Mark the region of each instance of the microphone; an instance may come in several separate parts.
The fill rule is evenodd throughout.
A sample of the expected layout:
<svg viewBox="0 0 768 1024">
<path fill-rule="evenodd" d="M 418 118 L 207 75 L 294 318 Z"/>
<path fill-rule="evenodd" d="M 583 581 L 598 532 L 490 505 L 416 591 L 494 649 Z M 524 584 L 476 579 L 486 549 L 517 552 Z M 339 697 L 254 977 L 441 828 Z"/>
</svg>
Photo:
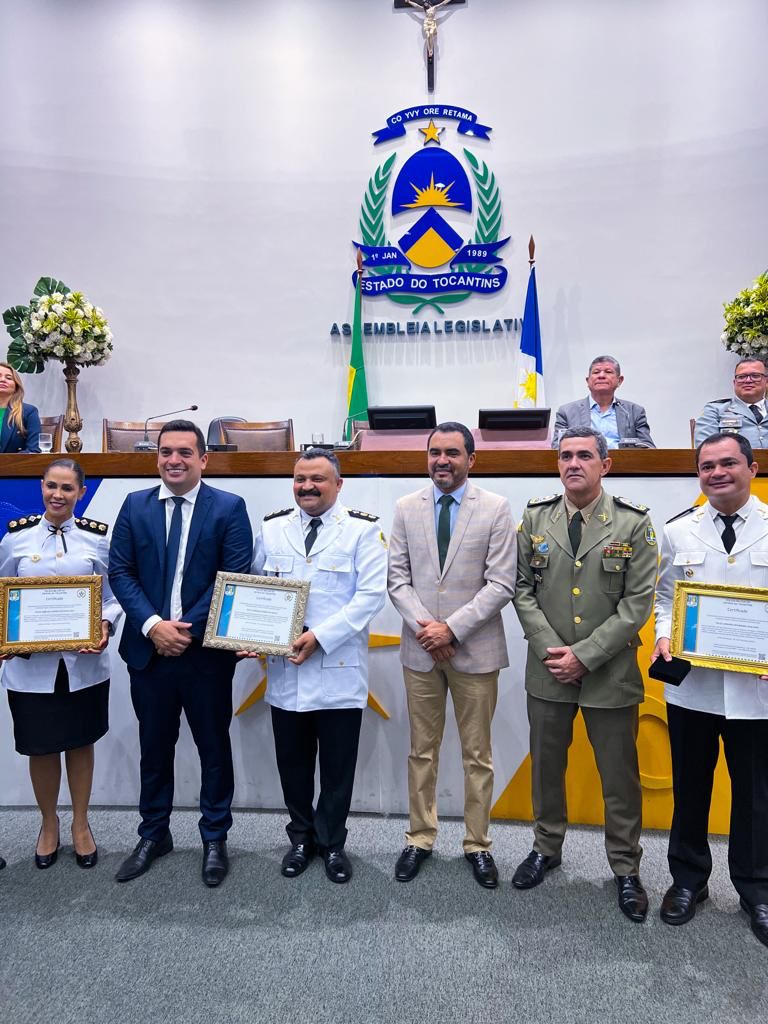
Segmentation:
<svg viewBox="0 0 768 1024">
<path fill-rule="evenodd" d="M 179 413 L 190 411 L 195 411 L 199 408 L 197 404 L 193 404 L 188 407 L 178 410 L 158 414 L 154 414 L 146 419 L 144 423 L 144 435 L 142 439 L 134 444 L 134 452 L 152 452 L 157 450 L 157 445 L 148 438 L 148 423 L 153 419 L 175 415 Z"/>
</svg>

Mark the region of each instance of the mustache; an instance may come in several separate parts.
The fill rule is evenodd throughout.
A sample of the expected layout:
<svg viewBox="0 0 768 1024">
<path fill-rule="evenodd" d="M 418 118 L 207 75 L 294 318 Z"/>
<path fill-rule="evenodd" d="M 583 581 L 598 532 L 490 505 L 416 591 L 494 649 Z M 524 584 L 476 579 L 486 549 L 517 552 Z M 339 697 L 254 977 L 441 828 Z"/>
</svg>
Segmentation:
<svg viewBox="0 0 768 1024">
<path fill-rule="evenodd" d="M 298 493 L 298 497 L 314 496 L 319 497 L 321 493 L 315 488 L 308 490 L 300 490 Z"/>
</svg>

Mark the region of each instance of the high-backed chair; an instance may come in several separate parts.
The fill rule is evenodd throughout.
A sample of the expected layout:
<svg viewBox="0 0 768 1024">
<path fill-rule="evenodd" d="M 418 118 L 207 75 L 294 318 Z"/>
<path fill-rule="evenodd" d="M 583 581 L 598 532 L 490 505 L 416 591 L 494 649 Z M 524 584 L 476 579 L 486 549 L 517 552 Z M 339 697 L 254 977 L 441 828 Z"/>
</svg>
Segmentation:
<svg viewBox="0 0 768 1024">
<path fill-rule="evenodd" d="M 359 450 L 361 446 L 362 432 L 369 429 L 369 423 L 367 419 L 353 419 L 351 423 L 350 448 L 354 450 Z"/>
<path fill-rule="evenodd" d="M 52 452 L 62 452 L 62 446 L 63 424 L 64 415 L 52 416 L 40 417 L 40 433 L 48 433 L 52 435 Z"/>
<path fill-rule="evenodd" d="M 102 452 L 133 452 L 135 443 L 144 438 L 144 421 L 115 421 L 104 418 L 103 422 L 102 443 Z M 150 421 L 148 425 L 147 432 L 149 439 L 156 444 L 160 430 L 164 425 L 164 421 Z"/>
<path fill-rule="evenodd" d="M 279 421 L 255 422 L 243 422 L 228 426 L 224 419 L 221 426 L 222 443 L 235 444 L 239 451 L 295 451 L 293 425 L 292 419 Z"/>
<path fill-rule="evenodd" d="M 221 416 L 211 420 L 208 427 L 206 442 L 208 445 L 225 443 L 222 432 L 222 425 L 234 425 L 247 422 L 246 418 L 234 416 Z"/>
</svg>

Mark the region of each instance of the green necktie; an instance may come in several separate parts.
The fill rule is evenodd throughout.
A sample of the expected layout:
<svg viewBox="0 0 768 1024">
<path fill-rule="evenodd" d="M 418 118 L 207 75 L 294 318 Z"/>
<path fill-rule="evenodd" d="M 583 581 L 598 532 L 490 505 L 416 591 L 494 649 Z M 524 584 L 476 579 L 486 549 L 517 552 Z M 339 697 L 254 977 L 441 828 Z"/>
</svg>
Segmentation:
<svg viewBox="0 0 768 1024">
<path fill-rule="evenodd" d="M 438 501 L 441 507 L 439 515 L 437 531 L 437 541 L 440 569 L 442 572 L 450 542 L 451 532 L 451 507 L 455 499 L 450 495 L 442 495 Z"/>
<path fill-rule="evenodd" d="M 574 555 L 576 555 L 580 544 L 582 533 L 582 528 L 583 518 L 581 513 L 578 509 L 571 519 L 568 525 L 568 533 Z"/>
</svg>

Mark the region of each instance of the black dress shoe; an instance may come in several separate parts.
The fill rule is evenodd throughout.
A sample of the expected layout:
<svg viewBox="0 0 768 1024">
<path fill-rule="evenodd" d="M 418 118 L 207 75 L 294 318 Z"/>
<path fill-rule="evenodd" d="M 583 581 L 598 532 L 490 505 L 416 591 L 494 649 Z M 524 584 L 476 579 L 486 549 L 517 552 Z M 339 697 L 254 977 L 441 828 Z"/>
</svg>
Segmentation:
<svg viewBox="0 0 768 1024">
<path fill-rule="evenodd" d="M 80 854 L 73 846 L 76 862 L 80 868 L 87 869 L 92 868 L 97 864 L 98 858 L 98 848 L 97 848 L 94 840 L 94 851 L 84 854 Z M 93 841 L 93 835 L 89 825 L 89 832 Z"/>
<path fill-rule="evenodd" d="M 125 882 L 135 879 L 148 871 L 154 860 L 167 854 L 173 849 L 172 833 L 168 832 L 162 840 L 156 841 L 149 839 L 141 838 L 132 852 L 123 862 L 117 872 L 115 877 L 117 882 Z"/>
<path fill-rule="evenodd" d="M 638 875 L 616 875 L 615 880 L 618 890 L 618 905 L 624 915 L 635 923 L 641 923 L 645 920 L 648 910 L 648 897 Z"/>
<path fill-rule="evenodd" d="M 669 925 L 682 925 L 687 923 L 695 916 L 697 904 L 702 902 L 708 898 L 708 888 L 705 884 L 700 890 L 694 890 L 673 884 L 664 895 L 660 910 L 660 918 Z"/>
<path fill-rule="evenodd" d="M 352 878 L 352 866 L 345 852 L 342 848 L 341 850 L 326 850 L 323 855 L 326 875 L 332 882 L 339 883 L 346 883 Z"/>
<path fill-rule="evenodd" d="M 496 888 L 498 885 L 498 872 L 493 858 L 490 852 L 486 851 L 478 851 L 470 853 L 466 853 L 465 857 L 471 864 L 475 880 L 485 888 Z"/>
<path fill-rule="evenodd" d="M 520 864 L 513 875 L 512 884 L 519 889 L 530 889 L 540 884 L 544 879 L 546 872 L 560 865 L 561 861 L 561 856 L 549 856 L 537 853 L 534 849 Z"/>
<path fill-rule="evenodd" d="M 415 878 L 419 872 L 422 861 L 431 856 L 432 850 L 418 847 L 414 845 L 407 845 L 403 850 L 398 858 L 395 868 L 395 879 L 402 882 L 408 882 Z"/>
<path fill-rule="evenodd" d="M 226 840 L 217 841 L 203 841 L 202 879 L 206 886 L 213 887 L 219 886 L 228 873 L 229 865 Z"/>
<path fill-rule="evenodd" d="M 760 942 L 768 947 L 768 904 L 762 904 L 750 905 L 742 898 L 740 898 L 740 906 L 750 915 L 751 929 Z"/>
<path fill-rule="evenodd" d="M 56 863 L 60 846 L 60 827 L 57 816 L 57 845 L 55 850 L 49 854 L 39 854 L 37 851 L 37 843 L 35 851 L 35 864 L 38 869 L 47 869 Z M 43 831 L 41 827 L 37 842 L 38 843 Z"/>
<path fill-rule="evenodd" d="M 293 844 L 282 860 L 281 867 L 281 873 L 286 877 L 291 878 L 296 877 L 304 872 L 315 855 L 316 849 L 312 844 L 306 843 Z"/>
</svg>

